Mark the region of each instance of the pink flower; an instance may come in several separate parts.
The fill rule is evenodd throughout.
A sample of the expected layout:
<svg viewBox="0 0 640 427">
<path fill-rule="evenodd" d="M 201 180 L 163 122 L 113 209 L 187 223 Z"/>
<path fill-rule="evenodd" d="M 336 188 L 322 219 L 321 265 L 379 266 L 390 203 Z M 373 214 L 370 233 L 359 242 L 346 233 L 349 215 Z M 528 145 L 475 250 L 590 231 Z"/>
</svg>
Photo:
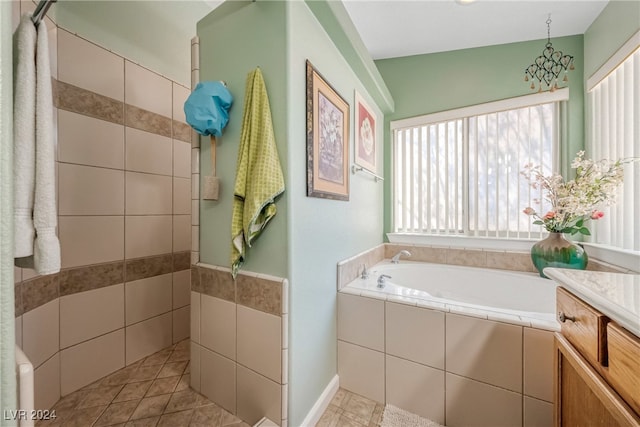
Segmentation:
<svg viewBox="0 0 640 427">
<path fill-rule="evenodd" d="M 536 213 L 534 209 L 532 207 L 528 207 L 523 210 L 523 213 L 529 216 L 534 215 Z"/>
<path fill-rule="evenodd" d="M 544 215 L 543 220 L 547 220 L 555 218 L 556 214 L 554 211 L 549 211 Z"/>
<path fill-rule="evenodd" d="M 604 212 L 596 210 L 594 210 L 591 215 L 590 218 L 593 220 L 597 220 L 602 218 L 603 216 L 604 218 Z"/>
</svg>

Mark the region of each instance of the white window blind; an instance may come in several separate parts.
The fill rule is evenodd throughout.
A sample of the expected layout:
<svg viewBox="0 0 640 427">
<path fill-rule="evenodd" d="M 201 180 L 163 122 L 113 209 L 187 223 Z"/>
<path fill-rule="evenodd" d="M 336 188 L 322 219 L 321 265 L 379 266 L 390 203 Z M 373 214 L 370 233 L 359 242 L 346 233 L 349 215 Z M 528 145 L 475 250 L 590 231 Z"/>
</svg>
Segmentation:
<svg viewBox="0 0 640 427">
<path fill-rule="evenodd" d="M 557 170 L 559 101 L 527 106 L 527 99 L 519 99 L 514 108 L 490 111 L 497 106 L 487 105 L 476 111 L 464 109 L 465 117 L 456 117 L 455 113 L 408 119 L 395 124 L 393 154 L 394 232 L 480 236 L 506 238 L 540 237 L 541 229 L 531 224 L 531 218 L 521 213 L 526 206 L 539 206 L 533 199 L 543 199 L 540 191 L 532 190 L 527 181 L 519 175 L 526 163 L 541 164 L 545 175 Z M 528 102 L 537 101 L 541 98 L 528 98 Z"/>
<path fill-rule="evenodd" d="M 634 52 L 598 83 L 588 94 L 588 138 L 587 155 L 595 160 L 640 157 L 640 50 L 636 46 Z M 596 243 L 604 244 L 632 251 L 640 251 L 640 162 L 624 165 L 624 184 L 620 189 L 615 205 L 605 209 L 605 217 L 595 223 L 591 240 Z"/>
</svg>

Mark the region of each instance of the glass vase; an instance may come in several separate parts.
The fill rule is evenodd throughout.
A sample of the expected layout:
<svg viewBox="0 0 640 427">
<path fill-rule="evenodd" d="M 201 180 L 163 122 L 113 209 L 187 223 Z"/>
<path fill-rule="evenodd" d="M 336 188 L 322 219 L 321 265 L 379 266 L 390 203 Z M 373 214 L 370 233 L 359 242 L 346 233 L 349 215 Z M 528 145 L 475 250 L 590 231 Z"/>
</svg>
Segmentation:
<svg viewBox="0 0 640 427">
<path fill-rule="evenodd" d="M 586 251 L 581 246 L 571 241 L 566 239 L 562 233 L 555 232 L 551 232 L 548 237 L 534 244 L 531 249 L 531 258 L 534 265 L 542 278 L 548 278 L 543 273 L 543 269 L 547 267 L 567 268 L 584 270 L 587 266 L 588 258 Z"/>
</svg>

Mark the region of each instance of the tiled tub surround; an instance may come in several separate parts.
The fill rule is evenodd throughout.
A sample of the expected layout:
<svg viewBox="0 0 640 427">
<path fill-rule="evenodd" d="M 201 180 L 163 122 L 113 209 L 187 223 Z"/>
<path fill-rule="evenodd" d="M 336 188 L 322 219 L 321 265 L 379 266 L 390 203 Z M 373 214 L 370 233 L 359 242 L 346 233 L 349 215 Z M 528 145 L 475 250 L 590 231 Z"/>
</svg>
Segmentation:
<svg viewBox="0 0 640 427">
<path fill-rule="evenodd" d="M 497 269 L 513 271 L 532 272 L 537 272 L 531 261 L 530 252 L 503 251 L 459 248 L 438 246 L 397 244 L 393 243 L 384 243 L 340 262 L 337 267 L 337 278 L 338 290 L 360 276 L 364 264 L 369 268 L 385 259 L 389 259 L 402 250 L 408 250 L 411 254 L 408 260 L 433 263 Z M 632 273 L 632 271 L 603 262 L 590 257 L 587 270 Z"/>
<path fill-rule="evenodd" d="M 406 299 L 401 302 L 349 294 L 347 286 L 338 295 L 338 371 L 341 387 L 379 402 L 389 403 L 450 427 L 470 425 L 487 426 L 552 426 L 553 331 L 490 320 L 478 312 L 462 314 L 422 307 Z"/>
<path fill-rule="evenodd" d="M 265 275 L 242 272 L 233 280 L 229 269 L 202 264 L 191 269 L 191 386 L 213 402 L 252 425 L 265 416 L 282 426 L 287 426 L 288 358 L 288 280 Z"/>
<path fill-rule="evenodd" d="M 109 373 L 189 336 L 191 221 L 191 132 L 182 112 L 182 105 L 189 93 L 189 89 L 58 27 L 47 17 L 49 31 L 54 97 L 54 117 L 57 127 L 58 218 L 63 270 L 58 275 L 39 277 L 31 270 L 16 269 L 16 337 L 35 367 L 36 409 L 50 408 L 59 398 Z M 14 2 L 15 18 L 35 8 L 34 2 Z"/>
</svg>

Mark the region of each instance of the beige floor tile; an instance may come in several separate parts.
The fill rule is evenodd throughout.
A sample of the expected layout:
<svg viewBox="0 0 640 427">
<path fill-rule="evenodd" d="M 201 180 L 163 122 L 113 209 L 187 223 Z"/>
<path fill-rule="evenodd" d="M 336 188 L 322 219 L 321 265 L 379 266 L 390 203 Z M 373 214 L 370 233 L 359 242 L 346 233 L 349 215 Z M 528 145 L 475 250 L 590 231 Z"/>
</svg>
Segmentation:
<svg viewBox="0 0 640 427">
<path fill-rule="evenodd" d="M 344 406 L 344 415 L 361 424 L 368 425 L 375 409 L 376 402 L 361 396 L 354 394 Z"/>
<path fill-rule="evenodd" d="M 166 363 L 162 368 L 158 375 L 158 378 L 162 378 L 174 376 L 183 374 L 187 364 L 186 360 L 181 362 L 176 362 Z"/>
<path fill-rule="evenodd" d="M 200 395 L 192 390 L 188 389 L 183 391 L 173 393 L 169 401 L 165 410 L 165 413 L 168 413 L 182 411 L 192 409 L 197 406 L 199 399 Z"/>
<path fill-rule="evenodd" d="M 136 381 L 143 381 L 153 379 L 155 379 L 160 371 L 164 367 L 161 365 L 155 365 L 151 366 L 142 366 L 135 371 L 131 375 L 131 382 Z"/>
<path fill-rule="evenodd" d="M 160 417 L 161 416 L 156 416 L 154 417 L 146 418 L 135 420 L 128 421 L 125 426 L 126 427 L 154 427 L 158 424 Z"/>
<path fill-rule="evenodd" d="M 164 364 L 168 359 L 170 355 L 171 357 L 172 352 L 171 347 L 160 351 L 149 356 L 142 361 L 142 366 L 150 366 L 160 364 Z"/>
<path fill-rule="evenodd" d="M 220 427 L 222 422 L 222 418 L 225 411 L 217 405 L 213 404 L 211 405 L 205 406 L 195 409 L 193 416 L 189 425 L 191 427 Z"/>
<path fill-rule="evenodd" d="M 121 384 L 116 386 L 102 386 L 94 389 L 89 392 L 82 401 L 77 407 L 79 409 L 88 408 L 97 406 L 106 405 L 110 404 L 117 395 L 119 394 L 123 387 Z"/>
<path fill-rule="evenodd" d="M 194 410 L 192 409 L 162 415 L 158 423 L 158 427 L 167 427 L 188 426 L 193 415 Z"/>
<path fill-rule="evenodd" d="M 150 397 L 146 397 L 141 401 L 133 414 L 132 413 L 131 419 L 138 419 L 150 417 L 162 414 L 171 396 L 170 394 L 165 394 L 167 395 L 162 395 Z"/>
<path fill-rule="evenodd" d="M 129 402 L 124 402 L 112 404 L 107 408 L 105 410 L 94 425 L 96 427 L 109 426 L 117 423 L 126 422 L 130 417 L 138 405 L 138 401 L 131 401 Z"/>
<path fill-rule="evenodd" d="M 165 394 L 172 393 L 175 391 L 176 386 L 180 380 L 180 376 L 172 376 L 174 377 L 158 378 L 152 382 L 153 383 L 145 395 L 148 397 Z"/>
<path fill-rule="evenodd" d="M 104 412 L 108 405 L 102 405 L 100 406 L 95 406 L 77 410 L 74 414 L 73 417 L 63 423 L 63 427 L 82 427 L 91 426 L 100 416 Z"/>
<path fill-rule="evenodd" d="M 189 389 L 190 379 L 190 375 L 191 374 L 187 373 L 183 375 L 182 376 L 176 387 L 175 391 L 177 392 Z"/>
<path fill-rule="evenodd" d="M 120 392 L 113 401 L 114 403 L 133 400 L 139 400 L 143 398 L 147 392 L 153 381 L 149 380 L 148 381 L 136 382 L 130 383 L 124 386 Z"/>
<path fill-rule="evenodd" d="M 336 406 L 330 404 L 321 417 L 315 427 L 335 427 L 337 424 L 341 414 L 342 414 L 342 410 Z M 344 392 L 341 396 L 344 397 Z"/>
<path fill-rule="evenodd" d="M 346 412 L 340 416 L 336 425 L 336 427 L 363 427 L 366 425 L 361 423 L 360 423 L 349 417 Z"/>
<path fill-rule="evenodd" d="M 330 405 L 334 405 L 337 407 L 342 407 L 342 403 L 345 399 L 349 393 L 347 390 L 340 388 L 336 393 L 332 399 L 330 403 Z"/>
</svg>

